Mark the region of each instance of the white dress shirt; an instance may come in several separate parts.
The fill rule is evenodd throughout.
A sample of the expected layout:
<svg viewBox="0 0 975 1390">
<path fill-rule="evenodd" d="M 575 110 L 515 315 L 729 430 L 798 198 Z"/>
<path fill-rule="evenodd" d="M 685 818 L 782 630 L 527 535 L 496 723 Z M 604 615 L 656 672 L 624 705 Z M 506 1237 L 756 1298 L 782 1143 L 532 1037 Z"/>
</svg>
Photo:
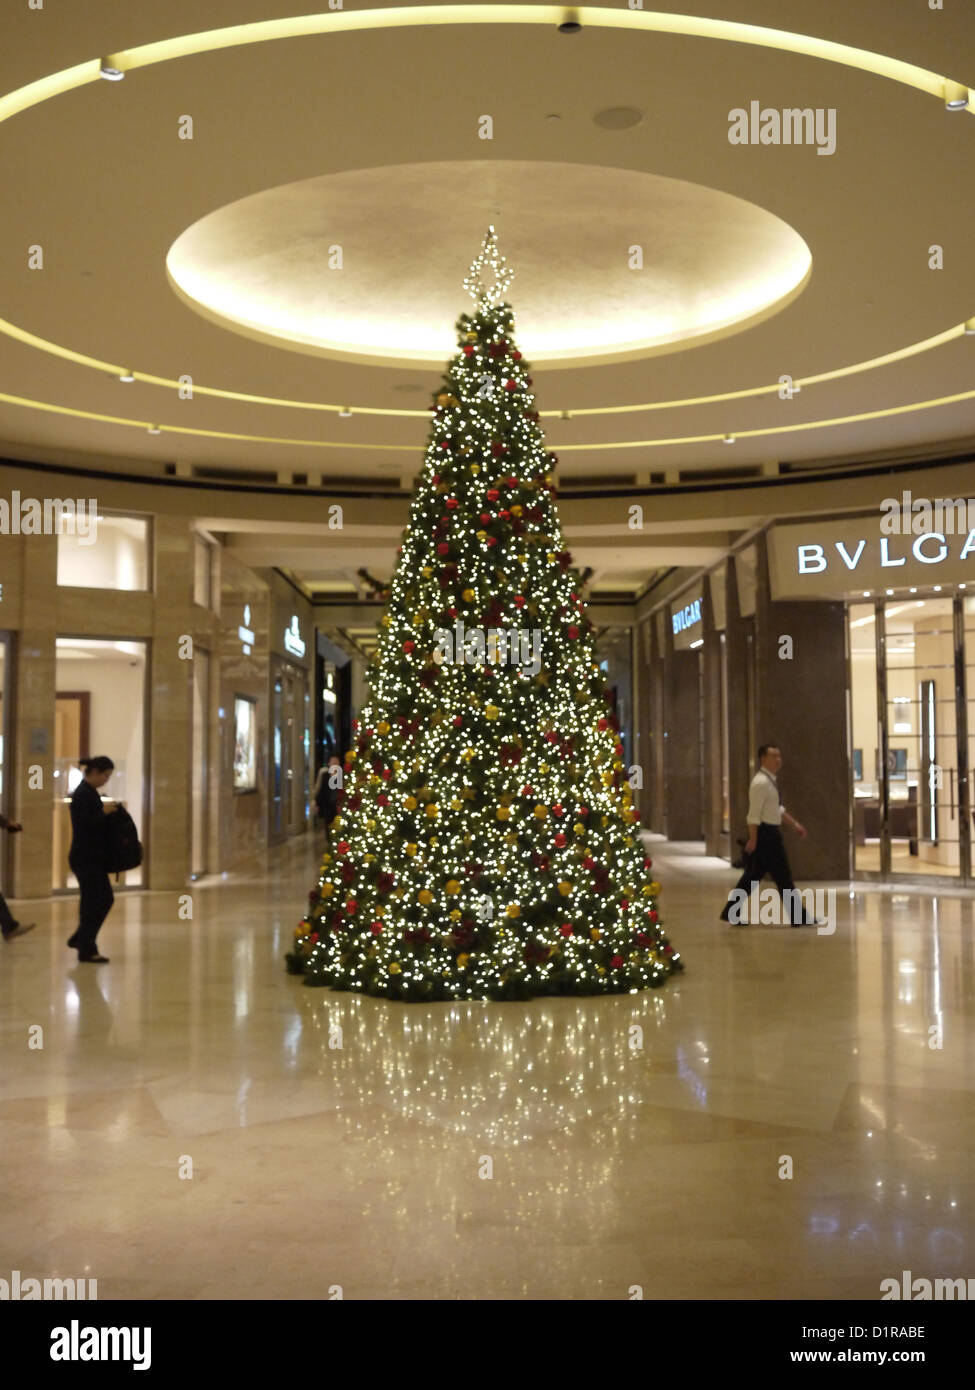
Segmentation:
<svg viewBox="0 0 975 1390">
<path fill-rule="evenodd" d="M 756 825 L 767 824 L 781 826 L 784 807 L 780 804 L 776 777 L 765 769 L 760 769 L 750 782 L 747 823 Z"/>
</svg>

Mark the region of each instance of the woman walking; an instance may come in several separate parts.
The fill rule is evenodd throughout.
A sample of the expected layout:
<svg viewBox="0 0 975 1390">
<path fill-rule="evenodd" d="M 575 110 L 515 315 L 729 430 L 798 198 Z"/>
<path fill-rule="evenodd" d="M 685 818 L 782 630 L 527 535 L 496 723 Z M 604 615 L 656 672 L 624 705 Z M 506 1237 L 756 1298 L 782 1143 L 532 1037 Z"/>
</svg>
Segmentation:
<svg viewBox="0 0 975 1390">
<path fill-rule="evenodd" d="M 69 864 L 80 885 L 80 920 L 78 929 L 67 942 L 69 947 L 77 949 L 79 962 L 108 963 L 108 959 L 99 953 L 96 943 L 97 934 L 113 904 L 114 898 L 107 869 L 107 828 L 105 816 L 117 810 L 115 803 L 103 803 L 97 789 L 107 784 L 115 765 L 106 755 L 82 760 L 79 765 L 85 772 L 71 798 L 72 841 L 69 853 Z"/>
</svg>

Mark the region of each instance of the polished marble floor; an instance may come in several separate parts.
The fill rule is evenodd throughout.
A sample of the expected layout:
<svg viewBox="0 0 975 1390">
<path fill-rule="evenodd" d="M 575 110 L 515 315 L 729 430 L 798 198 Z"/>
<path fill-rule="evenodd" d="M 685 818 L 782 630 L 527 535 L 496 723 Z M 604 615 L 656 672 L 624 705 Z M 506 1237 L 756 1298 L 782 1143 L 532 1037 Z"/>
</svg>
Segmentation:
<svg viewBox="0 0 975 1390">
<path fill-rule="evenodd" d="M 75 924 L 70 900 L 15 905 L 20 918 L 40 923 L 32 934 L 0 946 L 0 1126 L 5 1164 L 0 1203 L 0 1276 L 97 1278 L 99 1298 L 326 1298 L 338 1288 L 346 1299 L 627 1299 L 636 1285 L 648 1299 L 877 1299 L 883 1277 L 975 1278 L 975 900 L 972 895 L 840 890 L 834 934 L 772 926 L 733 930 L 716 920 L 733 872 L 689 845 L 651 845 L 668 925 L 689 969 L 659 992 L 600 1000 L 543 1000 L 522 1004 L 409 1006 L 303 988 L 281 962 L 314 874 L 317 847 L 310 835 L 268 854 L 252 873 L 194 886 L 191 920 L 181 919 L 175 892 L 120 897 L 99 941 L 111 964 L 79 967 L 63 942 Z"/>
</svg>

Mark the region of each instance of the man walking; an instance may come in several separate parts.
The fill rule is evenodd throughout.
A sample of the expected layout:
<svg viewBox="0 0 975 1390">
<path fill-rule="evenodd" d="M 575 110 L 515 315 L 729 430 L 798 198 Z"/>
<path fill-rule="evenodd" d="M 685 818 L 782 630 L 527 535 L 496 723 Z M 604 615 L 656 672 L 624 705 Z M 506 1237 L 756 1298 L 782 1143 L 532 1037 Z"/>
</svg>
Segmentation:
<svg viewBox="0 0 975 1390">
<path fill-rule="evenodd" d="M 766 873 L 771 876 L 783 898 L 786 914 L 794 927 L 816 925 L 815 919 L 806 916 L 793 880 L 781 831 L 783 821 L 803 839 L 807 833 L 805 828 L 786 812 L 779 799 L 777 776 L 782 764 L 782 756 L 778 745 L 764 744 L 758 749 L 759 769 L 749 787 L 748 838 L 745 847 L 744 870 L 720 916 L 723 921 L 731 920 L 734 925 L 748 925 L 741 920 L 743 908 L 742 893 L 749 897 L 753 884 L 757 891 Z"/>
</svg>

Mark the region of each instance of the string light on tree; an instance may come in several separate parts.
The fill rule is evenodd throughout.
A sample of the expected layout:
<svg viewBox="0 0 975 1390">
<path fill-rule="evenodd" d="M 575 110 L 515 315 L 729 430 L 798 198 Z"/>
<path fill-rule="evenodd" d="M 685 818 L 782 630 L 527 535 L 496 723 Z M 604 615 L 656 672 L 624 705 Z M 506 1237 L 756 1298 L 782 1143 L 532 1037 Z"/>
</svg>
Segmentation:
<svg viewBox="0 0 975 1390">
<path fill-rule="evenodd" d="M 495 229 L 492 224 L 488 229 L 478 254 L 472 263 L 464 280 L 464 288 L 470 295 L 478 311 L 483 312 L 501 305 L 514 277 L 514 272 L 509 269 L 499 247 Z M 494 281 L 486 286 L 483 276 L 484 268 L 490 268 Z"/>
<path fill-rule="evenodd" d="M 287 963 L 309 983 L 410 1001 L 526 998 L 534 995 L 623 993 L 660 985 L 682 965 L 659 920 L 659 885 L 650 876 L 622 760 L 623 745 L 604 690 L 578 575 L 563 541 L 555 500 L 555 455 L 546 452 L 527 366 L 515 344 L 513 310 L 503 297 L 512 279 L 491 227 L 464 283 L 477 311 L 458 320 L 458 349 L 433 400 L 430 436 L 380 626 L 380 642 L 369 673 L 370 693 L 345 760 L 345 780 L 333 838 Z"/>
</svg>

